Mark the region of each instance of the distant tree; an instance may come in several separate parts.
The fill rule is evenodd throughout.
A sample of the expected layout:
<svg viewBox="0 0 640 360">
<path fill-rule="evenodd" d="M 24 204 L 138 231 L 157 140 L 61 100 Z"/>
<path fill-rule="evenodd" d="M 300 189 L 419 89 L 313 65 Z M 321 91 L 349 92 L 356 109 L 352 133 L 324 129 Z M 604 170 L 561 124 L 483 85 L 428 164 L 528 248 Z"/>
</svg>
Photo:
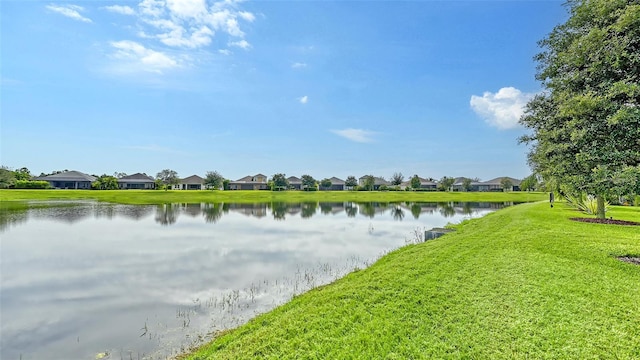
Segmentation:
<svg viewBox="0 0 640 360">
<path fill-rule="evenodd" d="M 272 190 L 284 190 L 288 189 L 289 185 L 289 181 L 287 179 L 285 174 L 279 173 L 278 174 L 274 174 L 271 179 L 272 185 Z"/>
<path fill-rule="evenodd" d="M 161 171 L 156 175 L 156 179 L 160 180 L 161 184 L 164 185 L 165 190 L 168 190 L 168 186 L 171 185 L 175 185 L 179 183 L 179 180 L 177 172 L 173 170 L 167 169 L 165 169 Z"/>
<path fill-rule="evenodd" d="M 539 186 L 539 184 L 538 179 L 536 174 L 532 174 L 523 179 L 520 185 L 520 189 L 524 191 L 536 191 Z"/>
<path fill-rule="evenodd" d="M 100 176 L 98 176 L 96 181 L 95 181 L 91 184 L 91 188 L 95 190 L 114 190 L 118 189 L 118 182 L 116 177 L 104 174 Z"/>
<path fill-rule="evenodd" d="M 348 176 L 345 182 L 345 186 L 349 189 L 351 190 L 355 188 L 358 184 L 358 183 L 357 179 L 353 176 Z"/>
<path fill-rule="evenodd" d="M 332 183 L 330 179 L 329 178 L 325 178 L 320 181 L 320 186 L 325 190 L 329 189 L 332 185 Z"/>
<path fill-rule="evenodd" d="M 420 189 L 421 185 L 421 181 L 418 175 L 414 175 L 411 179 L 410 182 L 411 188 L 414 189 Z"/>
<path fill-rule="evenodd" d="M 471 185 L 472 183 L 472 179 L 468 178 L 465 178 L 462 182 L 462 186 L 463 190 L 467 192 L 471 191 L 472 187 Z"/>
<path fill-rule="evenodd" d="M 16 180 L 23 180 L 27 181 L 31 179 L 33 177 L 32 176 L 28 168 L 24 167 L 21 168 L 13 171 L 14 176 Z"/>
<path fill-rule="evenodd" d="M 119 179 L 124 177 L 128 176 L 127 173 L 121 172 L 114 172 L 113 176 Z"/>
<path fill-rule="evenodd" d="M 394 185 L 400 185 L 404 181 L 404 177 L 402 173 L 401 172 L 397 172 L 393 174 L 391 178 L 391 184 Z"/>
<path fill-rule="evenodd" d="M 216 171 L 208 171 L 206 174 L 204 182 L 209 188 L 213 190 L 223 188 L 224 184 L 224 177 L 221 175 Z"/>
<path fill-rule="evenodd" d="M 508 192 L 506 191 L 511 191 L 513 187 L 513 184 L 511 180 L 506 177 L 501 179 L 501 184 L 503 191 Z"/>
<path fill-rule="evenodd" d="M 229 190 L 229 186 L 230 180 L 228 179 L 224 179 L 223 182 L 223 189 L 225 190 Z"/>
<path fill-rule="evenodd" d="M 366 175 L 364 178 L 363 185 L 364 189 L 368 191 L 370 191 L 374 190 L 375 186 L 375 177 L 372 175 Z"/>
<path fill-rule="evenodd" d="M 6 167 L 1 165 L 0 170 L 0 188 L 8 188 L 14 185 L 16 180 L 14 172 L 10 170 Z"/>
<path fill-rule="evenodd" d="M 317 190 L 317 182 L 312 176 L 308 175 L 303 175 L 301 178 L 302 185 L 304 190 L 308 191 L 311 190 Z"/>
<path fill-rule="evenodd" d="M 438 189 L 442 191 L 450 191 L 453 184 L 454 184 L 455 180 L 455 179 L 450 177 L 444 176 L 445 177 L 441 178 L 438 184 Z"/>
</svg>

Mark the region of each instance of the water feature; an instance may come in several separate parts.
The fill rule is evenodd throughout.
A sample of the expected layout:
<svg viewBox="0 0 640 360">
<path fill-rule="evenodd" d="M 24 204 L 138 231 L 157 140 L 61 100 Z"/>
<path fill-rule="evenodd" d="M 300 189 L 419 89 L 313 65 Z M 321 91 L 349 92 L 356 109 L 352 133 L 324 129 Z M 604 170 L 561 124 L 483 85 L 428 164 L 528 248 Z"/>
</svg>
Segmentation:
<svg viewBox="0 0 640 360">
<path fill-rule="evenodd" d="M 385 253 L 409 243 L 421 241 L 425 230 L 485 214 L 509 204 L 483 203 L 332 203 L 207 204 L 118 205 L 84 201 L 35 203 L 13 209 L 0 208 L 1 263 L 0 268 L 0 358 L 5 359 L 163 359 L 179 353 L 212 337 L 218 331 L 237 326 L 309 289 L 332 281 L 357 268 L 364 268 Z"/>
</svg>

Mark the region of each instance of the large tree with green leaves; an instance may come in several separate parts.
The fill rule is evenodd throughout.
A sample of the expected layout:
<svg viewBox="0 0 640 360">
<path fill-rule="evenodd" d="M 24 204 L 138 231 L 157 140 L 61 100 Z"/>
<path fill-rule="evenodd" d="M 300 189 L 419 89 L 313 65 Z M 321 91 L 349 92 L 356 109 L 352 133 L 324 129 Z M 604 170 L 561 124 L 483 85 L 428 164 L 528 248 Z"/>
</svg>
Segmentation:
<svg viewBox="0 0 640 360">
<path fill-rule="evenodd" d="M 165 169 L 161 171 L 156 175 L 156 179 L 160 181 L 164 186 L 166 191 L 167 189 L 168 191 L 168 186 L 173 185 L 179 184 L 179 180 L 177 172 L 173 170 L 169 169 Z"/>
<path fill-rule="evenodd" d="M 279 173 L 278 174 L 274 174 L 271 179 L 272 186 L 272 190 L 284 190 L 288 189 L 289 185 L 289 181 L 287 179 L 285 174 Z"/>
<path fill-rule="evenodd" d="M 217 171 L 208 171 L 206 174 L 204 181 L 204 184 L 208 186 L 208 188 L 214 190 L 223 188 L 225 178 Z"/>
<path fill-rule="evenodd" d="M 555 27 L 551 33 L 539 43 L 543 51 L 535 57 L 538 64 L 537 79 L 542 82 L 545 90 L 530 101 L 521 120 L 522 124 L 532 130 L 531 134 L 521 137 L 521 141 L 530 145 L 529 163 L 535 172 L 541 175 L 545 181 L 559 184 L 569 191 L 589 193 L 596 196 L 598 204 L 597 217 L 604 218 L 604 199 L 620 192 L 638 192 L 640 172 L 640 0 L 571 0 L 566 3 L 571 15 L 565 23 Z"/>
<path fill-rule="evenodd" d="M 349 189 L 351 190 L 355 188 L 358 184 L 358 182 L 355 176 L 348 176 L 345 182 L 345 186 Z"/>
<path fill-rule="evenodd" d="M 317 190 L 317 181 L 312 176 L 305 174 L 306 175 L 302 175 L 301 180 L 303 188 L 306 191 L 313 190 Z"/>
</svg>

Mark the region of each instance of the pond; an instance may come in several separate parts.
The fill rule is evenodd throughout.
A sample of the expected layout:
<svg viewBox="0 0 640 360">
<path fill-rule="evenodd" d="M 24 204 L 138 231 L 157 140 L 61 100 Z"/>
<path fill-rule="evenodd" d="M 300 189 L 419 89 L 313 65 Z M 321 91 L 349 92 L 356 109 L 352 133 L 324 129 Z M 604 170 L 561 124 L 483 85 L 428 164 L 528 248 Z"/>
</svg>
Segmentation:
<svg viewBox="0 0 640 360">
<path fill-rule="evenodd" d="M 483 215 L 511 204 L 500 203 L 366 203 L 170 204 L 137 206 L 86 202 L 47 202 L 0 210 L 1 261 L 0 270 L 0 359 L 165 359 L 209 339 L 218 331 L 238 326 L 258 314 L 269 310 L 314 287 L 331 282 L 358 268 L 364 268 L 386 253 L 405 245 L 422 241 L 425 230 Z"/>
</svg>

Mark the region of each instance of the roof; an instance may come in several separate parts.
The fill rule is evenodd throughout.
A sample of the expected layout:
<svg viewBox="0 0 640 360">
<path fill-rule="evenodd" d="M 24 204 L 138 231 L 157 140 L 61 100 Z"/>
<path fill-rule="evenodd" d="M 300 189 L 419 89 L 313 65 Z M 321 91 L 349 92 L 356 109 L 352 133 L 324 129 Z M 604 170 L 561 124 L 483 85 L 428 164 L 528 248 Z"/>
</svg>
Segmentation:
<svg viewBox="0 0 640 360">
<path fill-rule="evenodd" d="M 257 174 L 252 176 L 250 175 L 246 176 L 235 181 L 231 181 L 230 183 L 256 183 L 261 184 L 266 183 L 266 181 L 264 182 L 254 181 L 252 180 L 256 177 L 264 177 L 266 180 L 266 176 L 261 174 Z"/>
<path fill-rule="evenodd" d="M 121 178 L 118 179 L 118 182 L 135 183 L 141 183 L 154 182 L 153 178 L 145 174 L 140 173 L 136 173 L 136 174 L 125 176 Z"/>
<path fill-rule="evenodd" d="M 202 184 L 204 183 L 204 179 L 201 177 L 197 175 L 193 175 L 186 178 L 181 179 L 180 182 L 181 183 Z"/>
<path fill-rule="evenodd" d="M 503 179 L 507 179 L 511 181 L 512 185 L 516 186 L 520 185 L 521 181 L 517 179 L 509 177 L 499 177 L 494 179 L 486 181 L 487 182 L 482 182 L 482 184 L 487 185 L 501 185 Z"/>
<path fill-rule="evenodd" d="M 59 181 L 80 182 L 93 182 L 97 180 L 97 178 L 91 175 L 86 174 L 78 171 L 69 171 L 56 174 L 40 177 L 35 178 L 35 180 L 54 181 Z"/>
<path fill-rule="evenodd" d="M 345 184 L 345 181 L 336 177 L 329 178 L 331 179 L 332 185 L 338 185 Z"/>
<path fill-rule="evenodd" d="M 293 176 L 289 176 L 291 177 L 287 178 L 288 181 L 291 185 L 292 183 L 295 184 L 302 183 L 302 180 L 300 178 Z"/>
</svg>

